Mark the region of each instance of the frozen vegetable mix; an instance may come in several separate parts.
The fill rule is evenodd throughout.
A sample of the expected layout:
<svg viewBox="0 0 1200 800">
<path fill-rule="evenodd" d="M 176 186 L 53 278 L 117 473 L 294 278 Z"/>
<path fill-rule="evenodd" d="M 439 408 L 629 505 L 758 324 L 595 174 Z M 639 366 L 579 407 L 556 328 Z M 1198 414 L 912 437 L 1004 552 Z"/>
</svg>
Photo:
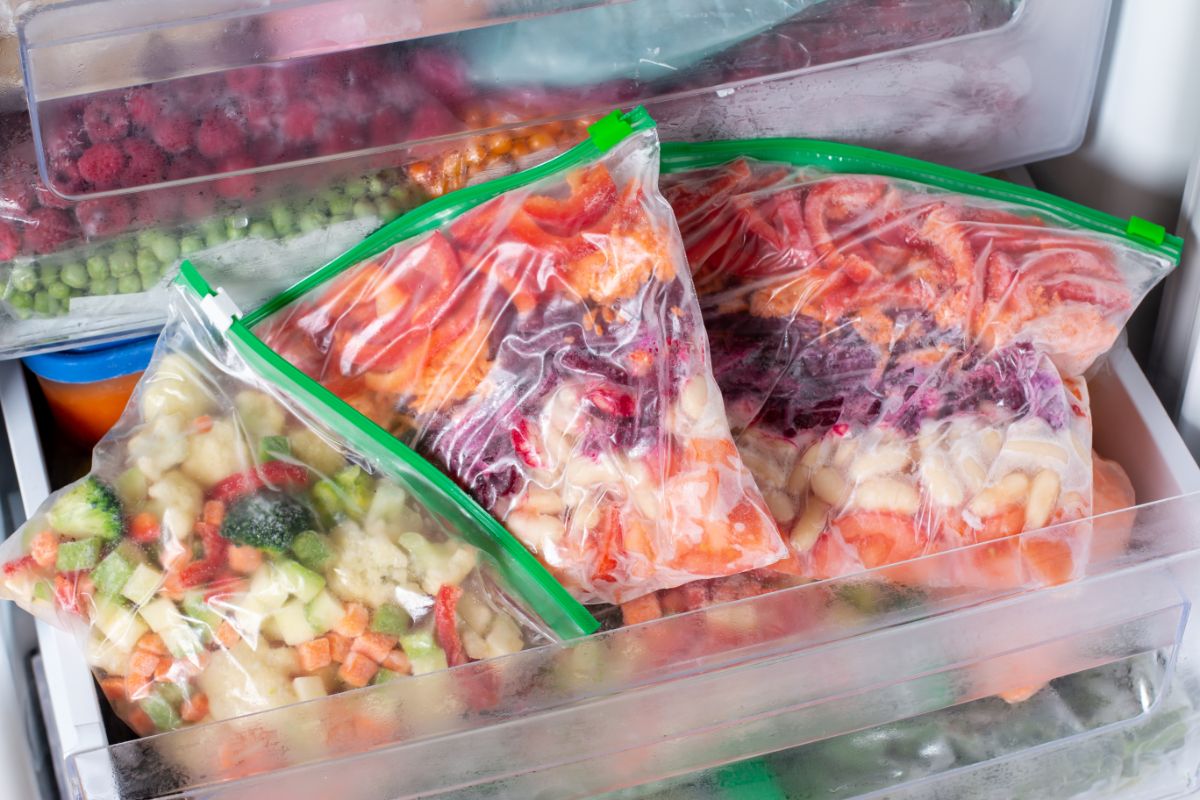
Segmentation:
<svg viewBox="0 0 1200 800">
<path fill-rule="evenodd" d="M 40 617 L 80 632 L 89 664 L 118 713 L 141 735 L 221 719 L 521 650 L 561 631 L 504 577 L 513 573 L 490 558 L 488 537 L 460 521 L 435 484 L 420 478 L 424 462 L 382 457 L 346 443 L 362 432 L 298 384 L 285 382 L 245 356 L 208 314 L 221 304 L 180 285 L 173 295 L 169 324 L 123 418 L 96 449 L 91 474 L 53 495 L 0 550 L 0 594 Z M 534 567 L 525 577 L 566 596 L 514 540 L 509 547 Z"/>
<path fill-rule="evenodd" d="M 728 575 L 774 563 L 787 550 L 730 437 L 722 400 L 711 373 L 704 333 L 676 227 L 657 189 L 658 144 L 652 121 L 640 110 L 593 125 L 590 139 L 557 159 L 521 174 L 465 190 L 425 206 L 428 212 L 404 217 L 247 319 L 262 326 L 265 342 L 306 373 L 444 468 L 536 554 L 582 601 L 619 602 L 698 578 Z"/>
<path fill-rule="evenodd" d="M 1039 193 L 928 164 L 848 146 L 794 140 L 676 145 L 665 156 L 664 192 L 677 214 L 710 338 L 714 368 L 740 452 L 790 543 L 792 558 L 779 568 L 810 578 L 832 577 L 978 542 L 994 543 L 954 562 L 961 575 L 928 574 L 915 562 L 909 572 L 917 582 L 989 585 L 1063 581 L 1076 575 L 1089 556 L 1090 530 L 1085 523 L 1038 535 L 1027 532 L 1090 516 L 1094 509 L 1090 411 L 1083 373 L 1113 342 L 1138 300 L 1178 260 L 1179 242 L 1151 223 L 1122 221 Z"/>
</svg>

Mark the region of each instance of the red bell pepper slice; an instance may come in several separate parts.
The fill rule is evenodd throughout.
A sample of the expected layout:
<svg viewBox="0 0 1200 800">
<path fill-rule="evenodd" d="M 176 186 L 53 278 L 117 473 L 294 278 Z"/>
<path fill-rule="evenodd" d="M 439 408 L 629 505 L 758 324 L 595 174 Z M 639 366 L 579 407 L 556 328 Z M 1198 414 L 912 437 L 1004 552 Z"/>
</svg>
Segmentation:
<svg viewBox="0 0 1200 800">
<path fill-rule="evenodd" d="M 217 526 L 203 522 L 197 522 L 194 528 L 204 547 L 204 558 L 186 565 L 179 572 L 179 585 L 186 588 L 211 582 L 225 567 L 225 557 L 228 541 L 221 536 Z"/>
<path fill-rule="evenodd" d="M 452 667 L 467 663 L 468 659 L 457 630 L 456 607 L 462 595 L 462 589 L 457 586 L 446 584 L 439 588 L 435 598 L 434 616 L 435 624 L 435 633 L 440 646 L 445 651 L 448 665 Z"/>
<path fill-rule="evenodd" d="M 210 498 L 223 502 L 227 505 L 266 486 L 290 491 L 306 487 L 309 482 L 309 473 L 306 467 L 279 461 L 271 461 L 249 470 L 229 476 L 215 485 L 210 492 Z"/>
<path fill-rule="evenodd" d="M 524 211 L 545 230 L 558 236 L 573 236 L 602 219 L 617 201 L 617 188 L 606 168 L 602 165 L 597 165 L 585 170 L 571 173 L 566 177 L 572 192 L 564 200 L 544 195 L 535 195 L 528 198 L 523 205 Z"/>
<path fill-rule="evenodd" d="M 32 555 L 27 555 L 4 563 L 0 568 L 0 572 L 5 576 L 11 576 L 27 569 L 32 569 L 37 566 L 36 562 Z"/>
</svg>

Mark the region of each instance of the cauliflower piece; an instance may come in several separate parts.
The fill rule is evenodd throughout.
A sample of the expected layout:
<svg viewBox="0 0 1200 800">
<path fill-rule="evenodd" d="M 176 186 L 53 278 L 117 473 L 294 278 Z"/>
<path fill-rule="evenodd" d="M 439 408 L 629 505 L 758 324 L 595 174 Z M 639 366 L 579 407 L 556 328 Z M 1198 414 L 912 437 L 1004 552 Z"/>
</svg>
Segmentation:
<svg viewBox="0 0 1200 800">
<path fill-rule="evenodd" d="M 189 423 L 182 414 L 173 413 L 160 415 L 141 427 L 138 433 L 129 440 L 127 447 L 127 458 L 150 480 L 157 480 L 168 471 L 181 464 L 187 455 L 188 443 L 186 434 Z"/>
<path fill-rule="evenodd" d="M 178 414 L 188 421 L 206 413 L 216 406 L 210 393 L 204 386 L 200 374 L 188 358 L 179 354 L 170 354 L 161 359 L 142 384 L 140 403 L 144 419 L 150 421 L 164 415 Z"/>
<path fill-rule="evenodd" d="M 237 426 L 231 419 L 217 419 L 208 431 L 193 435 L 188 441 L 188 454 L 182 465 L 183 472 L 207 489 L 226 477 L 248 469 L 252 466 L 251 451 Z"/>
<path fill-rule="evenodd" d="M 272 648 L 262 644 L 255 650 L 242 640 L 229 650 L 222 649 L 214 652 L 209 664 L 198 679 L 199 686 L 207 695 L 210 701 L 210 710 L 214 719 L 224 719 L 286 705 L 298 701 L 292 686 L 292 677 L 300 671 L 294 649 L 287 647 Z"/>
<path fill-rule="evenodd" d="M 289 435 L 289 442 L 293 455 L 302 462 L 324 476 L 331 476 L 345 466 L 346 462 L 344 457 L 313 430 L 306 428 L 299 428 L 292 431 Z"/>
<path fill-rule="evenodd" d="M 150 486 L 147 493 L 153 503 L 162 521 L 161 526 L 165 537 L 169 540 L 181 542 L 188 538 L 203 506 L 204 493 L 201 487 L 180 471 L 176 470 L 168 473 Z"/>
<path fill-rule="evenodd" d="M 254 390 L 244 390 L 236 395 L 234 403 L 243 426 L 255 440 L 267 436 L 276 436 L 282 433 L 285 421 L 285 411 L 271 396 L 263 392 Z"/>
<path fill-rule="evenodd" d="M 334 529 L 330 536 L 336 556 L 326 572 L 329 587 L 341 598 L 365 603 L 375 608 L 387 602 L 395 602 L 397 586 L 408 588 L 408 559 L 402 550 L 386 537 L 369 535 L 354 522 L 346 522 Z"/>
<path fill-rule="evenodd" d="M 384 536 L 394 541 L 401 532 L 420 529 L 424 526 L 420 514 L 408 502 L 408 492 L 389 481 L 379 481 L 364 520 L 364 526 L 368 534 L 375 536 Z"/>
</svg>

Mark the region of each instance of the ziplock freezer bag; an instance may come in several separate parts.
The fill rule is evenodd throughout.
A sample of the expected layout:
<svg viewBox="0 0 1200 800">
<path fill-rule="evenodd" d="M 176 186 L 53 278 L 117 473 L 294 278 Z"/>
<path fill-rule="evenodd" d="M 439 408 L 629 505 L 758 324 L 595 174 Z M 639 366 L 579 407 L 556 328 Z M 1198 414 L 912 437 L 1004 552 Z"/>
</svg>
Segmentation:
<svg viewBox="0 0 1200 800">
<path fill-rule="evenodd" d="M 403 218 L 249 316 L 271 348 L 447 471 L 515 534 L 582 601 L 619 602 L 694 579 L 728 575 L 774 563 L 787 551 L 730 437 L 720 395 L 712 378 L 704 333 L 674 220 L 657 190 L 658 145 L 653 121 L 640 109 L 621 117 L 616 112 L 590 128 L 589 141 L 532 170 L 448 195 Z"/>
<path fill-rule="evenodd" d="M 715 365 L 737 442 L 781 528 L 790 532 L 793 560 L 780 567 L 807 577 L 831 577 L 981 541 L 996 541 L 956 575 L 924 575 L 920 561 L 911 564 L 911 578 L 921 583 L 1013 583 L 1028 575 L 1051 583 L 1071 578 L 1086 561 L 1090 537 L 1086 525 L 1064 526 L 1062 534 L 1005 539 L 1013 534 L 1091 515 L 1093 507 L 1091 422 L 1083 371 L 1110 346 L 1138 300 L 1178 259 L 1180 242 L 1148 222 L 1123 222 L 1035 191 L 863 148 L 799 140 L 672 145 L 664 157 L 664 192 L 676 211 L 704 312 Z"/>
<path fill-rule="evenodd" d="M 371 429 L 360 426 L 286 365 L 263 359 L 248 336 L 236 344 L 207 316 L 224 298 L 205 298 L 194 288 L 176 287 L 169 319 L 152 361 L 121 421 L 96 448 L 91 474 L 53 495 L 0 550 L 0 595 L 44 619 L 79 632 L 101 688 L 122 717 L 141 735 L 228 717 L 516 651 L 554 636 L 590 632 L 595 623 L 525 551 L 452 484 L 412 453 L 397 453 L 394 440 L 375 430 L 389 450 L 370 444 Z"/>
</svg>

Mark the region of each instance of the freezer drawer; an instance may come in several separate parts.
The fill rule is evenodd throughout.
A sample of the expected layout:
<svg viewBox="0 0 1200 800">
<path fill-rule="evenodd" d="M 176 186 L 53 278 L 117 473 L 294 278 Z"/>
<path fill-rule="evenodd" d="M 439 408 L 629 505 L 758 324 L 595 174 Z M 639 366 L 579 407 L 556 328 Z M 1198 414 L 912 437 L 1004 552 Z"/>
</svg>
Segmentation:
<svg viewBox="0 0 1200 800">
<path fill-rule="evenodd" d="M 67 757 L 66 771 L 74 791 L 83 798 L 257 797 L 267 788 L 290 798 L 355 798 L 519 796 L 584 797 L 617 791 L 771 753 L 775 770 L 789 749 L 928 715 L 945 715 L 947 726 L 991 703 L 990 727 L 1018 726 L 1029 705 L 1007 708 L 987 697 L 1067 675 L 1091 681 L 1098 670 L 1128 670 L 1117 718 L 1098 723 L 1080 722 L 1033 744 L 989 750 L 968 763 L 951 763 L 938 774 L 893 778 L 895 790 L 917 791 L 917 781 L 971 781 L 976 771 L 1057 763 L 1045 754 L 1150 725 L 1158 709 L 1173 708 L 1188 735 L 1162 766 L 1143 777 L 1173 781 L 1200 763 L 1190 731 L 1200 729 L 1200 715 L 1189 704 L 1200 657 L 1194 626 L 1187 625 L 1191 599 L 1200 588 L 1200 497 L 1182 496 L 1200 489 L 1200 474 L 1130 354 L 1118 349 L 1091 381 L 1098 451 L 1129 465 L 1142 502 L 1130 547 L 1095 558 L 1090 576 L 1076 583 L 1022 592 L 1010 587 L 951 589 L 920 598 L 888 589 L 889 570 L 801 587 L 592 637 L 569 647 L 549 647 L 274 711 L 105 747 L 95 696 L 78 651 L 43 632 L 52 715 Z M 28 508 L 45 496 L 44 468 L 35 444 L 16 453 Z M 8 365 L 4 374 L 4 412 L 10 423 L 29 411 L 18 373 Z M 923 563 L 952 574 L 954 559 L 974 557 L 969 550 L 936 555 Z"/>
</svg>

